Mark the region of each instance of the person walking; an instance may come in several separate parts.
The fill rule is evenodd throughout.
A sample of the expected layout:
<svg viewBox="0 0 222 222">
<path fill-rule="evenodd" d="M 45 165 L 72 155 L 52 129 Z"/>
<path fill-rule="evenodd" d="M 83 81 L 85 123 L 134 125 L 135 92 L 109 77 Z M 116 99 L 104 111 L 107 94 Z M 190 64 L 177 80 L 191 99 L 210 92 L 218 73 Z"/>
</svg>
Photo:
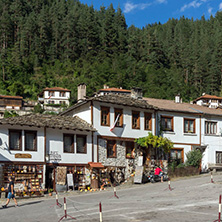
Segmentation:
<svg viewBox="0 0 222 222">
<path fill-rule="evenodd" d="M 15 198 L 14 184 L 14 180 L 10 175 L 9 180 L 9 185 L 7 189 L 8 191 L 7 201 L 5 205 L 1 206 L 4 208 L 8 208 L 7 207 L 10 201 L 10 199 L 13 199 L 15 203 L 15 207 L 18 207 L 18 204 L 16 199 Z"/>
</svg>

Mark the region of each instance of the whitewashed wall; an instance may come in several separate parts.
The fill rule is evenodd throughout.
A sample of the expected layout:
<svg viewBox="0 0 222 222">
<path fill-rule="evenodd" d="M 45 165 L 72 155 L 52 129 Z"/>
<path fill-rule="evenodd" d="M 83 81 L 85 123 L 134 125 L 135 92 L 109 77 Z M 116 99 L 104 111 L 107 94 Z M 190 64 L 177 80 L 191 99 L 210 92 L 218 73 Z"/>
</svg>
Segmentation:
<svg viewBox="0 0 222 222">
<path fill-rule="evenodd" d="M 57 151 L 60 156 L 61 154 L 61 161 L 58 161 L 58 163 L 71 164 L 87 164 L 87 163 L 92 161 L 92 144 L 91 133 L 88 133 L 80 131 L 65 130 L 51 129 L 47 129 L 47 139 L 46 143 L 47 153 L 55 151 Z M 64 132 L 66 134 L 74 134 L 74 153 L 64 153 L 63 150 L 63 136 Z M 76 152 L 76 134 L 81 135 L 86 135 L 87 137 L 87 153 L 85 154 L 80 154 Z M 49 161 L 52 162 L 54 161 Z"/>
<path fill-rule="evenodd" d="M 44 162 L 44 129 L 42 128 L 31 127 L 11 126 L 6 125 L 4 126 L 0 125 L 0 141 L 1 139 L 0 146 L 0 161 L 13 161 L 32 162 Z M 9 135 L 9 129 L 20 130 L 22 130 L 22 151 L 8 151 L 9 143 L 9 138 L 8 133 Z M 37 131 L 37 151 L 25 151 L 25 141 L 24 130 L 33 130 Z M 15 158 L 16 153 L 28 154 L 32 154 L 32 158 Z"/>
<path fill-rule="evenodd" d="M 99 135 L 115 137 L 136 138 L 147 136 L 150 131 L 146 130 L 144 130 L 144 112 L 149 112 L 149 110 L 135 108 L 133 107 L 129 107 L 118 105 L 113 105 L 102 103 L 102 104 L 98 102 L 94 102 L 93 117 L 94 128 L 96 128 L 98 132 L 97 132 Z M 123 127 L 115 127 L 113 131 L 111 133 L 110 129 L 115 121 L 114 116 L 114 109 L 117 108 L 123 109 Z M 110 108 L 110 126 L 101 126 L 101 106 L 111 107 Z M 132 111 L 140 111 L 140 129 L 132 129 Z M 154 133 L 154 115 L 152 115 L 152 133 Z"/>
<path fill-rule="evenodd" d="M 218 151 L 222 152 L 222 119 L 221 117 L 211 116 L 204 116 L 206 117 L 202 118 L 202 144 L 207 146 L 207 147 L 204 154 L 203 162 L 204 166 L 202 167 L 208 168 L 208 165 L 211 164 L 216 164 L 216 151 Z M 205 121 L 208 121 L 217 122 L 217 131 L 216 135 L 206 135 L 205 132 Z"/>
</svg>

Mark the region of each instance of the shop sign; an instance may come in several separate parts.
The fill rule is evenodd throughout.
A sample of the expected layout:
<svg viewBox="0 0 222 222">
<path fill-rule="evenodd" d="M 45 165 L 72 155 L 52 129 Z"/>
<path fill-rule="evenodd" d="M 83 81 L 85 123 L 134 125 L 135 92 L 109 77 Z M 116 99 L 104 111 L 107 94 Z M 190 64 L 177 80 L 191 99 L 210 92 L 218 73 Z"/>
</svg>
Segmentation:
<svg viewBox="0 0 222 222">
<path fill-rule="evenodd" d="M 67 174 L 67 184 L 69 188 L 70 186 L 74 187 L 73 178 L 73 174 Z"/>
<path fill-rule="evenodd" d="M 142 183 L 143 168 L 143 166 L 136 166 L 135 172 L 134 183 Z"/>
<path fill-rule="evenodd" d="M 57 153 L 59 152 L 57 151 L 52 151 L 49 153 L 49 157 L 50 161 L 57 161 L 55 162 L 61 161 L 61 155 Z"/>
<path fill-rule="evenodd" d="M 15 153 L 15 158 L 32 158 L 32 155 L 30 154 L 21 154 L 17 153 L 16 155 Z"/>
</svg>

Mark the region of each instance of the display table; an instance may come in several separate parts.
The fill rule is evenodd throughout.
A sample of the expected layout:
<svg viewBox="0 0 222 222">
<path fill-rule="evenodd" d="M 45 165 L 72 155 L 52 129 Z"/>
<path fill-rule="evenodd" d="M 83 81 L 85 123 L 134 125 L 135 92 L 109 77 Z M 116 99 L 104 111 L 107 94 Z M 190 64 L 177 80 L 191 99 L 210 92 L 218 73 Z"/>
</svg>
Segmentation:
<svg viewBox="0 0 222 222">
<path fill-rule="evenodd" d="M 16 197 L 30 197 L 37 196 L 41 197 L 39 196 L 44 196 L 44 192 L 48 191 L 46 190 L 48 189 L 42 189 L 40 190 L 35 190 L 21 191 L 15 191 L 16 195 Z"/>
</svg>

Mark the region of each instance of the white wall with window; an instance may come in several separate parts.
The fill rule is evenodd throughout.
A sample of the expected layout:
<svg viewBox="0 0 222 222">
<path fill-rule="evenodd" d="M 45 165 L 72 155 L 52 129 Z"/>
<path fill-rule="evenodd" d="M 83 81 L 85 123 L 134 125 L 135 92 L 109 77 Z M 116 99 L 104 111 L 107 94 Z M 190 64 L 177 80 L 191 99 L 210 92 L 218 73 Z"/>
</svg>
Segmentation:
<svg viewBox="0 0 222 222">
<path fill-rule="evenodd" d="M 157 132 L 161 133 L 163 136 L 169 138 L 172 142 L 177 143 L 183 143 L 191 145 L 194 144 L 199 144 L 200 138 L 200 117 L 197 115 L 190 115 L 183 113 L 167 112 L 159 111 L 157 114 Z"/>
<path fill-rule="evenodd" d="M 222 151 L 222 117 L 216 116 L 205 116 L 205 118 L 202 118 L 202 143 L 206 145 L 207 146 L 205 151 L 203 160 L 205 160 L 206 164 L 205 164 L 207 168 L 208 166 L 208 164 L 216 164 L 218 159 L 217 154 L 218 153 Z"/>
<path fill-rule="evenodd" d="M 48 129 L 47 130 L 47 142 L 46 140 L 47 148 L 47 153 L 53 152 L 57 151 L 60 156 L 61 154 L 61 159 L 62 160 L 57 163 L 61 163 L 80 164 L 88 164 L 88 162 L 92 162 L 92 136 L 91 132 L 87 133 L 87 132 L 68 130 Z M 54 161 L 49 161 L 52 162 Z"/>
<path fill-rule="evenodd" d="M 5 126 L 0 126 L 0 161 L 14 161 L 33 162 L 43 162 L 44 160 L 44 129 L 42 128 L 31 127 L 17 126 L 13 126 L 3 125 Z M 15 154 L 30 154 L 32 158 L 24 158 L 20 159 L 15 157 Z"/>
<path fill-rule="evenodd" d="M 52 90 L 48 91 L 50 90 L 45 90 L 44 93 L 44 104 L 61 104 L 59 105 L 63 104 L 64 106 L 64 104 L 69 105 L 70 93 L 70 91 L 60 91 Z"/>
</svg>

